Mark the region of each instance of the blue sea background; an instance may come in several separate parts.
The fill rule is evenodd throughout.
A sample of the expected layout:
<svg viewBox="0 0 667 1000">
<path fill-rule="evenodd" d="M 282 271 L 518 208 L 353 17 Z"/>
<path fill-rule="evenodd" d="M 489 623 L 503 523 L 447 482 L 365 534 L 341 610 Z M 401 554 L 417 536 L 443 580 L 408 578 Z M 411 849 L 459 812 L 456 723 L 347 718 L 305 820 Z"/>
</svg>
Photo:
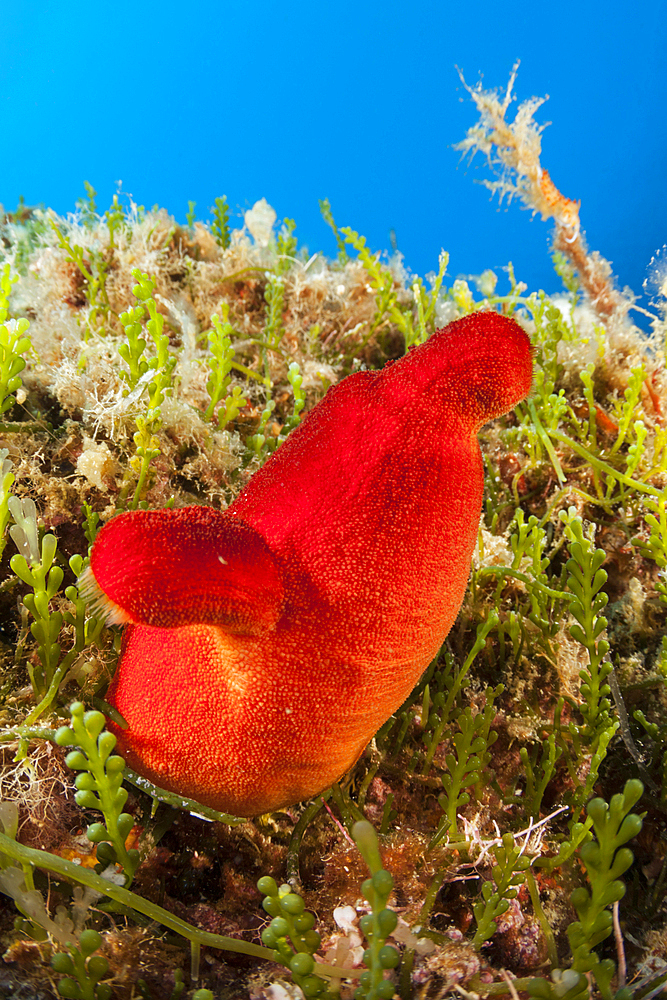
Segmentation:
<svg viewBox="0 0 667 1000">
<path fill-rule="evenodd" d="M 581 201 L 581 219 L 589 245 L 611 261 L 619 282 L 640 296 L 651 258 L 667 241 L 667 75 L 666 3 L 513 3 L 387 2 L 279 3 L 259 0 L 95 5 L 24 0 L 12 5 L 4 0 L 0 36 L 0 116 L 4 138 L 0 169 L 0 201 L 10 211 L 21 198 L 67 214 L 84 194 L 84 179 L 97 189 L 99 210 L 106 208 L 118 186 L 138 204 L 163 206 L 182 223 L 193 200 L 197 217 L 207 221 L 216 196 L 227 195 L 236 227 L 254 202 L 264 196 L 282 217 L 295 218 L 300 242 L 334 257 L 335 240 L 319 215 L 318 200 L 328 197 L 337 222 L 363 232 L 373 250 L 390 250 L 393 239 L 409 271 L 424 275 L 436 268 L 440 248 L 450 251 L 449 277 L 477 275 L 485 268 L 495 269 L 506 289 L 508 261 L 529 288 L 559 289 L 550 261 L 551 226 L 515 203 L 500 205 L 478 181 L 490 175 L 480 154 L 469 164 L 454 148 L 478 116 L 456 70 L 458 66 L 469 84 L 505 88 L 515 60 L 521 60 L 516 86 L 518 100 L 550 94 L 536 118 L 554 123 L 544 131 L 542 162 L 565 197 Z"/>
</svg>

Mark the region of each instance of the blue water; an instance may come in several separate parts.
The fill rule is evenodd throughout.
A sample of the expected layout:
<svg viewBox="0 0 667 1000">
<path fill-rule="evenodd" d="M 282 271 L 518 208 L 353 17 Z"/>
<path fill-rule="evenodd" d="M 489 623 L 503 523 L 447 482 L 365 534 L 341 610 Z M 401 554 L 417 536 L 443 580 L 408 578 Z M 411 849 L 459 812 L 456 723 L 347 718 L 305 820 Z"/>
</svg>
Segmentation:
<svg viewBox="0 0 667 1000">
<path fill-rule="evenodd" d="M 363 231 L 373 249 L 390 248 L 392 229 L 407 266 L 420 275 L 436 268 L 441 246 L 451 253 L 449 276 L 475 274 L 513 262 L 517 276 L 532 288 L 558 289 L 548 254 L 551 227 L 515 204 L 501 208 L 476 181 L 487 175 L 481 156 L 467 169 L 452 147 L 476 121 L 475 109 L 460 82 L 455 66 L 474 84 L 482 71 L 487 86 L 505 86 L 515 59 L 522 59 L 516 88 L 520 99 L 550 93 L 537 118 L 554 123 L 543 135 L 543 164 L 565 196 L 582 200 L 581 218 L 591 246 L 612 261 L 620 282 L 640 294 L 650 258 L 667 240 L 667 201 L 664 196 L 667 88 L 664 2 L 641 5 L 631 19 L 622 3 L 567 2 L 557 5 L 430 2 L 324 3 L 206 0 L 196 5 L 150 2 L 139 7 L 122 0 L 110 8 L 25 0 L 4 11 L 0 47 L 0 103 L 4 149 L 0 174 L 0 202 L 12 209 L 21 194 L 28 203 L 45 203 L 62 213 L 73 209 L 87 179 L 99 190 L 98 205 L 107 207 L 119 179 L 138 203 L 162 205 L 183 222 L 191 199 L 200 217 L 207 218 L 215 197 L 225 193 L 240 225 L 242 213 L 260 197 L 297 222 L 297 236 L 313 250 L 336 253 L 332 236 L 319 217 L 318 199 L 329 197 L 338 223 Z"/>
</svg>

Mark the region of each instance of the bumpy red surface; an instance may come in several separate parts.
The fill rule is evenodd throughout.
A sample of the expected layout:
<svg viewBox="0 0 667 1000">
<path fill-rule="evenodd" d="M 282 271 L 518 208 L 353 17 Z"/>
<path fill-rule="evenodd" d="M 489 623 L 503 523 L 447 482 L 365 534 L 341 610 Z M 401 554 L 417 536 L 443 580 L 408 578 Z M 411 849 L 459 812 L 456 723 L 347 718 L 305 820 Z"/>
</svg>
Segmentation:
<svg viewBox="0 0 667 1000">
<path fill-rule="evenodd" d="M 203 507 L 119 515 L 102 530 L 92 551 L 91 569 L 97 585 L 118 610 L 117 619 L 128 621 L 120 661 L 107 698 L 129 723 L 127 730 L 114 729 L 123 755 L 134 769 L 158 785 L 238 815 L 253 815 L 312 796 L 344 774 L 379 727 L 404 700 L 452 627 L 466 588 L 482 503 L 483 469 L 476 432 L 483 423 L 506 412 L 530 391 L 533 362 L 528 337 L 515 321 L 487 311 L 457 320 L 383 371 L 355 373 L 330 390 L 223 514 Z"/>
</svg>

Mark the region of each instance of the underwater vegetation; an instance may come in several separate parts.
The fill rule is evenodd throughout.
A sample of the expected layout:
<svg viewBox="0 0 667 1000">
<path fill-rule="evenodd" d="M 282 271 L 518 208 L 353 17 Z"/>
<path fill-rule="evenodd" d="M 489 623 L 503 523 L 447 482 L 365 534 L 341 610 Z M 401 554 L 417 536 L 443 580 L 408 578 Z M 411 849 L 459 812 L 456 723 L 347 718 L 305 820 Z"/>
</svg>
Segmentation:
<svg viewBox="0 0 667 1000">
<path fill-rule="evenodd" d="M 0 934 L 0 996 L 229 1000 L 337 996 L 363 999 L 462 996 L 649 998 L 667 984 L 667 456 L 664 282 L 658 265 L 651 335 L 632 325 L 633 297 L 617 288 L 607 261 L 587 248 L 576 203 L 562 196 L 541 165 L 537 99 L 523 103 L 510 121 L 513 77 L 505 94 L 469 88 L 481 118 L 461 147 L 485 155 L 494 174 L 489 186 L 554 221 L 554 265 L 564 286 L 558 295 L 527 289 L 508 267 L 509 291 L 501 293 L 497 274 L 450 279 L 446 252 L 426 279 L 409 274 L 400 258 L 373 253 L 355 230 L 338 227 L 328 201 L 320 206 L 339 248 L 335 262 L 300 247 L 294 220 L 280 222 L 264 199 L 233 230 L 226 199 L 218 198 L 207 224 L 189 207 L 187 225 L 119 196 L 101 212 L 92 186 L 71 217 L 24 206 L 0 214 L 0 656 Z M 182 553 L 201 585 L 189 602 L 210 600 L 208 555 L 200 540 L 242 512 L 264 590 L 245 590 L 236 538 L 224 555 L 248 600 L 241 615 L 222 585 L 205 614 L 233 614 L 242 631 L 269 627 L 277 579 L 270 522 L 277 486 L 296 459 L 308 469 L 317 451 L 320 420 L 335 428 L 322 497 L 354 522 L 354 491 L 390 483 L 400 509 L 434 508 L 425 478 L 411 475 L 441 444 L 438 428 L 424 432 L 423 399 L 406 391 L 400 436 L 383 448 L 383 422 L 360 421 L 351 446 L 336 408 L 364 386 L 388 386 L 464 329 L 505 357 L 496 327 L 525 331 L 532 341 L 533 385 L 513 392 L 479 434 L 485 486 L 481 521 L 478 483 L 465 528 L 475 549 L 463 605 L 441 650 L 425 646 L 414 689 L 399 691 L 394 670 L 360 687 L 359 712 L 369 720 L 355 731 L 317 630 L 291 635 L 312 690 L 298 741 L 312 716 L 313 753 L 332 767 L 317 783 L 277 792 L 281 748 L 293 739 L 258 702 L 245 767 L 265 773 L 272 800 L 210 799 L 208 672 L 162 715 L 153 683 L 133 662 L 133 642 L 188 611 L 182 595 Z M 403 549 L 392 550 L 381 525 L 370 526 L 374 566 L 361 565 L 373 612 L 349 597 L 334 644 L 395 642 L 429 565 L 443 573 L 438 538 L 405 519 Z M 131 699 L 154 725 L 163 756 L 178 762 L 185 733 L 200 750 L 199 778 L 165 789 L 133 770 L 130 709 L 119 695 L 126 664 L 139 680 Z M 365 457 L 355 480 L 336 476 L 349 453 Z M 161 551 L 163 570 L 141 561 L 146 534 Z M 469 570 L 460 565 L 447 582 L 459 601 Z M 276 698 L 289 699 L 291 678 L 275 672 Z M 299 541 L 318 527 L 312 513 L 297 524 Z M 309 801 L 297 803 L 349 765 L 351 770 Z M 328 733 L 316 725 L 319 697 L 326 707 Z M 377 559 L 398 559 L 392 573 L 377 572 Z M 328 741 L 355 744 L 336 760 Z M 220 807 L 263 813 L 251 819 L 220 812 Z M 92 577 L 117 607 L 111 619 Z M 307 498 L 308 479 L 295 478 L 299 499 Z M 373 459 L 379 472 L 367 483 L 363 470 Z"/>
</svg>

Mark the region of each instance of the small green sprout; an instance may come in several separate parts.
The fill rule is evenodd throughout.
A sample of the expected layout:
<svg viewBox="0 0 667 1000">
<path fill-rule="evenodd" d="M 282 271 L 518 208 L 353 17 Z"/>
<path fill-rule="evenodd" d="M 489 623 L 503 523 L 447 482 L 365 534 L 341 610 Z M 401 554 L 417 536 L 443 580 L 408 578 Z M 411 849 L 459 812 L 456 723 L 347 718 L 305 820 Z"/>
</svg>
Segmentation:
<svg viewBox="0 0 667 1000">
<path fill-rule="evenodd" d="M 622 899 L 625 893 L 624 883 L 619 878 L 633 863 L 633 853 L 624 845 L 638 834 L 642 827 L 642 818 L 631 811 L 643 793 L 642 782 L 631 780 L 626 782 L 623 792 L 613 796 L 609 804 L 600 798 L 593 799 L 587 806 L 588 817 L 596 838 L 583 843 L 579 850 L 590 884 L 590 891 L 584 887 L 575 888 L 570 897 L 579 919 L 569 925 L 567 932 L 573 957 L 572 966 L 566 981 L 566 973 L 552 974 L 552 983 L 542 980 L 533 980 L 529 987 L 530 995 L 544 1000 L 560 1000 L 565 994 L 558 988 L 565 982 L 569 983 L 567 997 L 583 995 L 584 985 L 589 988 L 587 976 L 593 976 L 603 1000 L 629 1000 L 633 992 L 623 988 L 615 993 L 610 988 L 616 965 L 609 959 L 600 960 L 594 949 L 611 935 L 613 922 L 609 907 Z"/>
<path fill-rule="evenodd" d="M 196 217 L 195 212 L 196 202 L 192 201 L 188 201 L 188 212 L 186 216 L 187 226 L 189 230 L 193 230 Z"/>
<path fill-rule="evenodd" d="M 106 220 L 109 237 L 109 251 L 112 252 L 115 248 L 115 238 L 117 233 L 121 230 L 125 223 L 125 212 L 120 202 L 118 194 L 114 194 L 110 208 L 104 214 L 104 219 Z"/>
<path fill-rule="evenodd" d="M 38 645 L 39 667 L 28 664 L 29 675 L 35 696 L 39 699 L 44 697 L 52 682 L 60 657 L 61 648 L 58 639 L 63 622 L 63 613 L 50 611 L 49 604 L 60 588 L 64 574 L 62 569 L 54 563 L 58 543 L 54 535 L 45 533 L 39 546 L 35 504 L 29 499 L 21 501 L 15 497 L 10 497 L 8 503 L 15 525 L 9 530 L 20 551 L 9 561 L 13 572 L 33 590 L 23 598 L 23 603 L 34 619 L 30 630 Z"/>
<path fill-rule="evenodd" d="M 553 393 L 562 370 L 558 355 L 558 345 L 564 340 L 570 339 L 570 334 L 561 311 L 549 301 L 544 292 L 531 295 L 527 301 L 535 326 L 536 367 L 540 374 L 538 397 L 540 401 L 540 409 L 545 412 L 548 408 L 546 402 Z"/>
<path fill-rule="evenodd" d="M 412 290 L 414 303 L 417 314 L 417 327 L 415 330 L 413 312 L 393 305 L 391 309 L 391 317 L 403 334 L 405 339 L 406 350 L 412 346 L 423 343 L 435 328 L 435 312 L 449 258 L 448 254 L 442 249 L 439 258 L 439 267 L 438 272 L 433 281 L 431 290 L 428 294 L 424 288 L 422 279 L 418 277 L 413 281 Z"/>
<path fill-rule="evenodd" d="M 644 502 L 649 512 L 645 515 L 644 519 L 649 529 L 649 539 L 640 536 L 632 539 L 632 543 L 638 547 L 643 557 L 650 559 L 655 563 L 659 571 L 656 587 L 661 603 L 667 604 L 667 498 L 664 496 L 659 499 L 646 498 Z"/>
<path fill-rule="evenodd" d="M 86 197 L 78 200 L 76 204 L 80 214 L 82 224 L 88 229 L 92 229 L 96 224 L 98 220 L 96 201 L 97 192 L 88 181 L 84 181 L 84 186 L 86 190 Z"/>
<path fill-rule="evenodd" d="M 560 626 L 559 603 L 567 601 L 567 595 L 552 586 L 552 581 L 546 572 L 549 566 L 549 559 L 543 554 L 547 544 L 546 530 L 533 514 L 526 520 L 522 509 L 518 508 L 510 525 L 509 541 L 512 552 L 511 567 L 486 566 L 477 571 L 476 577 L 481 580 L 486 576 L 498 576 L 494 604 L 499 605 L 507 579 L 515 578 L 522 581 L 526 589 L 526 598 L 504 617 L 498 630 L 501 662 L 506 662 L 507 656 L 505 636 L 509 636 L 512 646 L 512 654 L 515 662 L 519 664 L 524 648 L 540 646 L 551 660 L 554 656 L 554 640 Z M 528 630 L 527 623 L 535 625 L 539 631 Z"/>
<path fill-rule="evenodd" d="M 87 614 L 87 601 L 80 596 L 78 587 L 71 585 L 65 588 L 65 595 L 74 606 L 74 614 L 68 611 L 64 612 L 64 619 L 67 624 L 73 627 L 75 636 L 73 649 L 66 659 L 72 659 L 87 647 L 97 642 L 104 627 L 104 618 Z M 69 566 L 76 579 L 80 578 L 89 561 L 87 557 L 76 554 L 69 558 Z"/>
<path fill-rule="evenodd" d="M 495 272 L 490 269 L 485 269 L 476 281 L 480 293 L 490 300 L 494 295 L 497 284 L 498 278 Z"/>
<path fill-rule="evenodd" d="M 412 287 L 414 301 L 417 310 L 418 326 L 418 334 L 409 338 L 406 336 L 406 347 L 413 343 L 423 343 L 427 337 L 426 321 L 423 296 L 423 289 L 419 281 L 415 281 Z"/>
<path fill-rule="evenodd" d="M 8 457 L 8 449 L 0 449 L 0 559 L 7 543 L 6 532 L 11 516 L 9 508 L 9 501 L 11 494 L 11 488 L 15 481 L 15 477 L 13 471 L 13 463 Z"/>
<path fill-rule="evenodd" d="M 59 728 L 55 737 L 57 745 L 76 747 L 66 757 L 67 767 L 80 772 L 75 781 L 76 789 L 75 800 L 81 808 L 101 810 L 105 822 L 95 822 L 88 826 L 87 835 L 90 841 L 97 844 L 97 857 L 103 867 L 109 864 L 120 864 L 124 871 L 126 887 L 130 884 L 140 861 L 139 851 L 135 849 L 126 850 L 125 842 L 134 824 L 132 815 L 122 811 L 129 795 L 122 785 L 125 763 L 122 757 L 111 754 L 117 742 L 115 735 L 104 731 L 105 717 L 98 711 L 86 711 L 82 702 L 74 702 L 70 709 L 72 725 Z"/>
<path fill-rule="evenodd" d="M 478 626 L 475 642 L 459 671 L 449 670 L 443 671 L 440 676 L 442 687 L 433 698 L 433 713 L 425 713 L 428 724 L 423 739 L 426 746 L 426 752 L 421 770 L 422 774 L 426 775 L 430 769 L 435 753 L 443 738 L 446 729 L 450 726 L 454 705 L 474 660 L 484 647 L 489 634 L 498 624 L 498 615 L 494 608 L 489 614 L 488 618 Z"/>
<path fill-rule="evenodd" d="M 267 457 L 270 452 L 270 439 L 266 436 L 265 431 L 269 420 L 276 406 L 275 400 L 270 398 L 261 414 L 260 418 L 260 422 L 256 433 L 247 439 L 247 444 L 251 455 L 257 458 L 261 461 L 263 457 Z"/>
<path fill-rule="evenodd" d="M 539 818 L 542 801 L 545 791 L 555 772 L 557 763 L 563 753 L 563 748 L 556 745 L 556 733 L 551 733 L 544 741 L 535 748 L 532 757 L 526 747 L 520 748 L 520 758 L 524 767 L 526 778 L 526 784 L 523 798 L 526 815 L 533 820 Z M 540 748 L 539 764 L 537 758 Z"/>
<path fill-rule="evenodd" d="M 333 217 L 331 206 L 328 197 L 318 202 L 322 217 L 332 230 L 336 241 L 338 252 L 338 261 L 340 265 L 345 265 L 349 258 L 346 247 L 346 240 L 342 237 Z"/>
<path fill-rule="evenodd" d="M 25 931 L 35 940 L 45 940 L 49 930 L 55 930 L 53 923 L 46 912 L 40 893 L 35 890 L 32 866 L 25 864 L 21 866 L 0 853 L 0 891 L 12 897 L 17 908 L 22 916 L 17 920 L 15 926 Z M 18 834 L 19 820 L 19 812 L 17 804 L 12 801 L 0 801 L 0 829 L 4 836 L 15 842 Z"/>
<path fill-rule="evenodd" d="M 120 315 L 127 341 L 118 348 L 118 352 L 127 366 L 119 374 L 128 387 L 125 394 L 133 393 L 148 384 L 149 408 L 157 409 L 171 392 L 172 386 L 171 377 L 177 358 L 169 353 L 169 337 L 163 332 L 164 318 L 157 310 L 157 304 L 153 296 L 156 281 L 136 268 L 131 273 L 136 283 L 131 290 L 139 303 Z M 145 330 L 150 334 L 155 352 L 154 356 L 149 358 L 144 355 L 147 343 L 144 333 L 143 321 L 147 312 L 149 317 Z M 149 372 L 152 377 L 148 380 Z"/>
<path fill-rule="evenodd" d="M 392 314 L 397 304 L 397 293 L 394 276 L 390 270 L 380 264 L 378 255 L 371 254 L 367 246 L 365 237 L 361 236 L 349 227 L 343 227 L 341 231 L 346 243 L 351 244 L 358 253 L 361 262 L 367 275 L 370 287 L 375 293 L 376 312 L 363 339 L 361 346 L 365 345 L 377 330 L 385 321 L 388 314 Z M 355 347 L 355 353 L 359 349 Z"/>
<path fill-rule="evenodd" d="M 128 388 L 124 390 L 124 395 L 128 395 L 136 389 L 149 367 L 148 362 L 144 355 L 146 340 L 143 336 L 142 320 L 145 314 L 143 307 L 139 306 L 131 307 L 120 315 L 120 321 L 123 327 L 127 343 L 122 343 L 118 348 L 119 355 L 125 362 L 128 368 L 119 370 L 119 378 L 126 383 Z"/>
<path fill-rule="evenodd" d="M 278 351 L 280 343 L 284 334 L 283 313 L 284 306 L 285 286 L 283 278 L 267 271 L 266 277 L 267 281 L 264 296 L 267 307 L 261 352 L 264 372 L 264 382 L 270 386 L 270 375 L 269 350 Z"/>
<path fill-rule="evenodd" d="M 16 402 L 16 396 L 12 394 L 22 387 L 22 380 L 20 375 L 26 364 L 24 356 L 31 348 L 30 339 L 25 335 L 30 325 L 28 319 L 8 320 L 9 298 L 12 286 L 18 279 L 18 275 L 11 275 L 10 264 L 5 264 L 0 273 L 0 414 L 7 412 Z"/>
<path fill-rule="evenodd" d="M 455 839 L 457 831 L 457 810 L 470 801 L 470 794 L 465 790 L 480 783 L 483 771 L 491 759 L 490 748 L 497 739 L 497 733 L 489 730 L 495 717 L 494 700 L 504 689 L 501 684 L 495 690 L 490 688 L 486 690 L 486 707 L 474 715 L 469 705 L 458 715 L 457 722 L 460 731 L 452 735 L 453 751 L 445 756 L 446 770 L 441 777 L 444 792 L 437 800 L 444 814 L 429 844 L 431 849 L 447 835 Z"/>
<path fill-rule="evenodd" d="M 294 398 L 294 409 L 292 414 L 287 421 L 287 428 L 290 430 L 297 426 L 301 419 L 300 415 L 305 405 L 305 396 L 302 389 L 303 377 L 300 373 L 300 367 L 297 362 L 291 362 L 288 368 L 287 379 L 292 387 Z"/>
<path fill-rule="evenodd" d="M 229 214 L 230 212 L 226 197 L 222 196 L 215 199 L 215 207 L 213 211 L 213 221 L 211 226 L 211 230 L 218 245 L 224 250 L 230 246 L 231 236 L 229 222 Z"/>
<path fill-rule="evenodd" d="M 76 586 L 70 585 L 65 590 L 65 595 L 74 607 L 74 613 L 51 610 L 50 603 L 60 590 L 64 575 L 62 568 L 56 564 L 57 538 L 48 532 L 39 542 L 35 501 L 9 496 L 8 506 L 15 523 L 10 529 L 10 533 L 19 551 L 10 561 L 11 570 L 33 590 L 23 598 L 23 603 L 34 619 L 29 629 L 37 643 L 37 651 L 41 666 L 37 668 L 28 662 L 28 670 L 34 693 L 38 703 L 26 720 L 26 724 L 31 724 L 50 706 L 58 693 L 60 684 L 82 650 L 98 639 L 104 624 L 103 619 L 86 615 L 86 603 L 80 596 Z M 73 627 L 75 635 L 73 647 L 61 661 L 61 646 L 58 640 L 64 622 Z M 69 561 L 70 568 L 76 577 L 80 577 L 85 565 L 84 557 L 75 554 Z"/>
<path fill-rule="evenodd" d="M 512 899 L 516 898 L 519 886 L 525 881 L 527 870 L 530 866 L 530 859 L 523 855 L 523 849 L 516 844 L 513 835 L 508 832 L 502 837 L 502 844 L 493 846 L 495 862 L 491 871 L 491 880 L 484 882 L 482 886 L 482 899 L 475 903 L 473 907 L 477 928 L 473 942 L 473 946 L 478 949 L 493 936 L 497 928 L 496 918 L 506 912 Z"/>
<path fill-rule="evenodd" d="M 362 974 L 359 985 L 354 994 L 355 1000 L 390 1000 L 395 994 L 395 987 L 391 981 L 384 978 L 385 971 L 395 969 L 400 961 L 400 955 L 394 947 L 385 942 L 396 928 L 398 921 L 395 912 L 387 907 L 387 903 L 393 888 L 393 877 L 383 866 L 376 832 L 368 821 L 360 820 L 352 828 L 352 836 L 371 873 L 371 877 L 362 882 L 361 890 L 364 897 L 371 905 L 372 912 L 361 917 L 359 925 L 369 944 L 362 959 L 368 970 Z"/>
<path fill-rule="evenodd" d="M 297 249 L 298 239 L 293 235 L 296 227 L 296 223 L 294 219 L 285 218 L 277 240 L 278 263 L 277 268 L 278 274 L 285 274 L 293 264 Z"/>
<path fill-rule="evenodd" d="M 586 647 L 589 655 L 589 666 L 580 673 L 582 682 L 581 691 L 584 701 L 580 708 L 586 722 L 587 734 L 591 740 L 601 727 L 605 727 L 610 717 L 610 686 L 604 681 L 613 668 L 606 658 L 609 651 L 609 642 L 602 637 L 608 623 L 602 612 L 608 602 L 608 596 L 602 589 L 607 580 L 607 572 L 601 568 L 607 553 L 602 549 L 595 549 L 593 538 L 584 534 L 581 518 L 577 516 L 575 508 L 570 508 L 568 512 L 560 511 L 560 518 L 565 527 L 565 536 L 569 542 L 570 558 L 566 564 L 568 588 L 572 596 L 569 609 L 576 621 L 569 629 L 572 637 Z"/>
<path fill-rule="evenodd" d="M 50 216 L 50 224 L 58 239 L 58 247 L 65 251 L 68 261 L 74 264 L 83 278 L 83 287 L 89 309 L 84 332 L 84 342 L 88 341 L 92 333 L 96 332 L 103 324 L 110 311 L 110 305 L 106 288 L 106 281 L 109 268 L 109 262 L 100 250 L 91 247 L 87 248 L 72 243 L 62 226 L 57 223 L 54 217 Z"/>
<path fill-rule="evenodd" d="M 278 347 L 284 334 L 284 328 L 282 315 L 284 307 L 285 284 L 282 279 L 272 274 L 267 274 L 267 283 L 264 296 L 267 304 L 267 313 L 264 334 L 264 340 L 268 346 L 274 349 Z"/>
<path fill-rule="evenodd" d="M 83 506 L 82 504 L 85 517 L 83 527 L 90 548 L 92 546 L 96 537 L 99 526 L 100 517 L 98 513 L 92 510 L 90 504 L 84 501 Z"/>
<path fill-rule="evenodd" d="M 230 423 L 236 419 L 241 411 L 247 404 L 248 400 L 243 394 L 243 388 L 237 385 L 232 388 L 231 394 L 227 395 L 223 401 L 218 417 L 219 427 L 222 431 Z"/>
<path fill-rule="evenodd" d="M 582 428 L 583 433 L 583 439 L 587 447 L 594 451 L 598 449 L 597 434 L 597 428 L 596 405 L 594 395 L 593 377 L 595 364 L 591 362 L 585 369 L 580 372 L 580 378 L 583 384 L 583 388 L 584 396 L 588 405 L 588 413 L 589 417 L 588 421 L 587 434 L 585 424 Z M 581 426 L 580 421 L 575 421 L 575 427 Z M 564 396 L 561 389 L 561 398 Z"/>
<path fill-rule="evenodd" d="M 499 578 L 493 604 L 500 606 L 502 592 L 508 579 L 520 579 L 525 586 L 528 605 L 523 601 L 505 616 L 499 625 L 498 632 L 501 662 L 505 663 L 510 652 L 506 650 L 506 635 L 511 639 L 513 660 L 518 663 L 526 645 L 540 645 L 549 657 L 554 658 L 553 641 L 559 629 L 559 616 L 555 613 L 558 603 L 567 599 L 567 595 L 551 586 L 551 581 L 546 572 L 550 560 L 543 554 L 547 544 L 546 531 L 534 514 L 526 520 L 522 509 L 518 508 L 510 525 L 509 541 L 512 552 L 511 565 L 507 567 L 485 566 L 473 573 L 473 585 L 491 575 Z M 536 625 L 539 632 L 527 631 L 526 622 Z"/>
<path fill-rule="evenodd" d="M 211 355 L 208 364 L 211 374 L 207 383 L 207 390 L 211 399 L 203 418 L 208 422 L 212 419 L 216 405 L 223 400 L 218 415 L 218 425 L 221 431 L 237 417 L 241 409 L 248 403 L 241 386 L 233 386 L 231 394 L 227 394 L 231 380 L 231 373 L 235 351 L 232 344 L 233 329 L 228 319 L 229 311 L 229 303 L 223 302 L 221 307 L 222 321 L 216 313 L 211 316 L 212 327 L 208 332 L 208 341 Z"/>
<path fill-rule="evenodd" d="M 35 252 L 42 243 L 42 239 L 47 230 L 45 219 L 45 213 L 41 209 L 33 208 L 26 206 L 23 197 L 19 195 L 19 201 L 14 213 L 0 211 L 0 230 L 3 230 L 3 242 L 5 246 L 8 235 L 13 244 L 12 248 L 13 268 L 21 275 L 25 275 Z M 9 222 L 14 223 L 7 232 Z"/>
<path fill-rule="evenodd" d="M 151 462 L 162 453 L 159 440 L 152 430 L 158 419 L 139 416 L 136 420 L 137 431 L 132 435 L 136 450 L 130 461 L 130 466 L 137 478 L 135 490 L 130 506 L 133 511 L 137 508 L 147 479 Z"/>
<path fill-rule="evenodd" d="M 169 336 L 163 332 L 164 318 L 157 310 L 157 304 L 153 295 L 157 282 L 138 269 L 133 269 L 132 275 L 137 283 L 131 291 L 148 312 L 149 317 L 146 327 L 155 347 L 155 356 L 147 362 L 147 368 L 155 373 L 148 387 L 149 395 L 149 409 L 159 408 L 166 396 L 170 395 L 172 390 L 172 374 L 177 358 L 169 353 Z"/>
<path fill-rule="evenodd" d="M 173 388 L 172 373 L 178 358 L 169 352 L 169 337 L 163 332 L 164 318 L 158 311 L 153 294 L 157 282 L 138 269 L 133 269 L 132 275 L 137 283 L 133 288 L 133 293 L 140 303 L 119 316 L 128 342 L 118 346 L 119 353 L 128 366 L 119 373 L 128 386 L 127 393 L 139 400 L 147 386 L 148 392 L 148 406 L 145 414 L 136 418 L 137 430 L 133 436 L 137 452 L 130 460 L 130 466 L 138 477 L 131 508 L 136 509 L 147 477 L 151 461 L 162 452 L 157 434 L 162 425 L 160 407 Z M 146 330 L 152 340 L 155 354 L 148 359 L 145 355 L 147 341 L 143 334 L 143 321 L 147 311 L 149 318 L 146 324 Z"/>
<path fill-rule="evenodd" d="M 630 478 L 634 477 L 643 461 L 645 457 L 645 449 L 644 447 L 648 433 L 647 427 L 643 420 L 639 419 L 632 424 L 634 442 L 628 446 L 627 463 L 625 474 Z"/>
<path fill-rule="evenodd" d="M 266 876 L 259 879 L 257 887 L 265 897 L 261 906 L 273 919 L 261 935 L 262 943 L 275 951 L 276 960 L 289 968 L 295 981 L 307 998 L 324 996 L 327 986 L 326 981 L 314 973 L 316 966 L 313 956 L 320 946 L 321 936 L 314 930 L 315 916 L 306 910 L 303 899 L 286 884 L 278 886 L 273 878 Z"/>
<path fill-rule="evenodd" d="M 458 315 L 467 315 L 475 311 L 476 305 L 472 292 L 467 282 L 463 279 L 455 279 L 451 288 L 450 294 L 457 308 Z"/>
<path fill-rule="evenodd" d="M 64 952 L 55 953 L 51 960 L 51 965 L 56 972 L 65 974 L 67 978 L 61 979 L 58 984 L 58 994 L 67 1000 L 111 1000 L 113 993 L 112 986 L 99 982 L 109 973 L 109 965 L 105 957 L 93 954 L 100 948 L 102 941 L 101 935 L 96 930 L 88 929 L 81 933 L 78 945 L 70 945 L 68 954 Z"/>
<path fill-rule="evenodd" d="M 616 401 L 616 417 L 618 421 L 618 433 L 610 452 L 610 456 L 616 453 L 624 443 L 637 415 L 641 397 L 641 391 L 647 375 L 645 367 L 641 364 L 630 369 L 627 386 L 624 392 L 624 401 Z"/>
</svg>

